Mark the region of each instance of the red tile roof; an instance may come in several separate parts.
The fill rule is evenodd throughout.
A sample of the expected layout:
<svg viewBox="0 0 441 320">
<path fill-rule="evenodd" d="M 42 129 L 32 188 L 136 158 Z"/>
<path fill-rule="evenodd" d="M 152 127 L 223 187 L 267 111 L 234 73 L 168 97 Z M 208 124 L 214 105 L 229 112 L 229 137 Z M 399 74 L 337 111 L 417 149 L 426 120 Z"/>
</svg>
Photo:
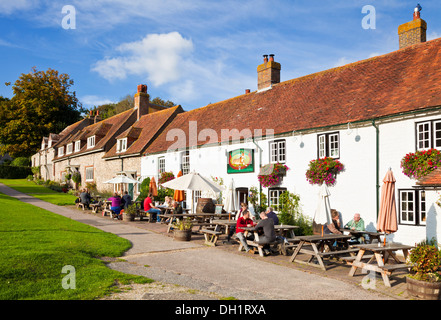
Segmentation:
<svg viewBox="0 0 441 320">
<path fill-rule="evenodd" d="M 170 147 L 191 147 L 193 143 L 189 143 L 189 121 L 197 121 L 197 133 L 204 129 L 211 129 L 217 134 L 216 141 L 221 142 L 221 129 L 250 129 L 251 133 L 256 129 L 262 129 L 265 136 L 265 129 L 274 129 L 274 134 L 285 133 L 295 130 L 310 129 L 373 119 L 431 107 L 441 106 L 441 38 L 405 48 L 391 53 L 276 84 L 270 90 L 246 94 L 180 114 L 148 148 L 147 153 L 163 152 Z M 180 129 L 188 139 L 179 144 L 175 141 L 167 141 L 167 133 L 173 129 Z M 198 141 L 197 145 L 202 145 L 206 141 Z"/>
<path fill-rule="evenodd" d="M 128 145 L 127 151 L 117 153 L 116 150 L 117 146 L 115 143 L 110 150 L 105 154 L 103 158 L 109 158 L 117 156 L 140 155 L 163 128 L 180 113 L 184 111 L 180 105 L 160 111 L 158 111 L 144 115 L 129 128 L 117 137 L 117 139 L 126 138 L 126 137 L 134 139 L 133 143 Z"/>
<path fill-rule="evenodd" d="M 422 186 L 441 186 L 441 168 L 439 168 L 432 171 L 432 172 L 425 176 L 419 179 L 416 184 Z"/>
<path fill-rule="evenodd" d="M 84 128 L 68 141 L 70 142 L 75 141 L 81 139 L 85 139 L 91 136 L 96 135 L 102 138 L 97 138 L 96 142 L 95 147 L 87 149 L 87 143 L 82 147 L 80 151 L 67 155 L 66 154 L 60 157 L 55 157 L 54 160 L 57 160 L 65 158 L 68 156 L 79 155 L 87 151 L 88 152 L 101 150 L 106 148 L 108 143 L 112 142 L 111 139 L 115 137 L 115 136 L 124 124 L 125 125 L 131 118 L 136 119 L 137 110 L 131 109 L 108 118 L 94 124 L 88 126 Z M 59 146 L 64 145 L 68 142 L 67 142 L 57 145 Z"/>
</svg>

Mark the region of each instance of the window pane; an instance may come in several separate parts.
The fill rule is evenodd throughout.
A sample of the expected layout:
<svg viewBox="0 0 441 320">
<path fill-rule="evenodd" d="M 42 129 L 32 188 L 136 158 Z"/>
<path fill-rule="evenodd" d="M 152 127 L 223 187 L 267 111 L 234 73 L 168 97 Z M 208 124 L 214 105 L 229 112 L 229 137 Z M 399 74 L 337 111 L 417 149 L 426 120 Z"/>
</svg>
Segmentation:
<svg viewBox="0 0 441 320">
<path fill-rule="evenodd" d="M 427 122 L 426 123 L 422 123 L 417 125 L 417 136 L 418 142 L 417 140 L 417 145 L 419 149 L 425 149 L 430 147 L 430 134 L 431 136 L 430 128 L 430 124 L 431 123 Z"/>
</svg>

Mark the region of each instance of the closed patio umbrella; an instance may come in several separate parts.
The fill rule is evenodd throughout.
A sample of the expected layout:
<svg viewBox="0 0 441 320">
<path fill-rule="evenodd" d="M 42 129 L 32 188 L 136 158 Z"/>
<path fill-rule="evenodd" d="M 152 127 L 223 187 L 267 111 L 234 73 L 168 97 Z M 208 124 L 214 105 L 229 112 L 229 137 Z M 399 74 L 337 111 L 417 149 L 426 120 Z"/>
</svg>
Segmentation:
<svg viewBox="0 0 441 320">
<path fill-rule="evenodd" d="M 149 190 L 149 194 L 150 192 L 153 196 L 157 196 L 158 194 L 157 185 L 154 177 L 152 177 L 150 181 Z"/>
<path fill-rule="evenodd" d="M 185 197 L 184 192 L 184 190 L 181 190 L 175 189 L 173 199 L 178 202 L 182 202 L 183 201 Z M 177 178 L 181 177 L 182 175 L 182 171 L 180 170 L 177 176 Z"/>
<path fill-rule="evenodd" d="M 395 198 L 395 179 L 393 173 L 390 168 L 383 180 L 384 183 L 382 187 L 381 194 L 380 206 L 377 223 L 377 230 L 388 234 L 396 232 L 398 230 L 397 217 Z M 386 242 L 386 236 L 384 240 Z"/>
<path fill-rule="evenodd" d="M 317 224 L 322 224 L 322 228 L 321 232 L 323 236 L 323 225 L 328 224 L 330 224 L 332 220 L 331 217 L 331 209 L 329 197 L 331 194 L 326 184 L 322 184 L 322 185 L 319 192 L 319 196 L 318 205 L 316 209 L 313 221 Z"/>
<path fill-rule="evenodd" d="M 233 212 L 238 210 L 237 195 L 235 191 L 234 182 L 234 181 L 232 178 L 231 181 L 228 187 L 226 192 L 225 205 L 225 211 L 229 213 L 230 215 L 232 211 Z"/>
</svg>

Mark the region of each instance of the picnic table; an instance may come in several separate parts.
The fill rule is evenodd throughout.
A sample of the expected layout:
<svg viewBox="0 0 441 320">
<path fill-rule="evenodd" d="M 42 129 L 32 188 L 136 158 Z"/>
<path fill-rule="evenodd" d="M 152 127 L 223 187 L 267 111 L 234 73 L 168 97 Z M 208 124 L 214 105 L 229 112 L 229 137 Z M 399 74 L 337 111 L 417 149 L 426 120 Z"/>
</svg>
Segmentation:
<svg viewBox="0 0 441 320">
<path fill-rule="evenodd" d="M 210 222 L 215 226 L 215 230 L 219 230 L 222 228 L 220 227 L 225 228 L 225 234 L 228 234 L 231 227 L 235 227 L 237 223 L 237 221 L 235 220 L 228 220 L 218 219 L 214 219 Z"/>
<path fill-rule="evenodd" d="M 246 240 L 248 245 L 257 248 L 260 256 L 264 257 L 263 249 L 263 245 L 259 243 L 259 237 L 258 230 L 255 226 L 253 227 L 240 227 L 241 230 L 242 228 L 245 232 L 245 240 L 246 238 L 246 234 L 249 232 L 253 232 L 254 236 L 254 240 Z M 279 253 L 284 254 L 282 253 L 287 252 L 283 249 L 284 243 L 279 243 L 277 240 L 269 244 L 270 246 L 273 245 L 277 245 Z M 240 243 L 238 251 L 242 251 L 243 247 L 243 245 L 240 241 Z M 288 226 L 282 226 L 286 229 L 292 229 L 290 228 L 286 228 Z M 276 230 L 276 225 L 275 228 Z"/>
<path fill-rule="evenodd" d="M 372 243 L 372 240 L 376 240 L 379 242 L 381 242 L 381 240 L 380 236 L 384 236 L 384 233 L 374 232 L 364 230 L 362 231 L 354 230 L 345 228 L 341 228 L 340 231 L 349 233 L 353 236 L 358 238 L 359 237 L 363 237 L 364 235 L 368 235 L 370 240 L 365 242 L 368 243 Z"/>
<path fill-rule="evenodd" d="M 347 245 L 344 250 L 336 250 L 333 245 L 337 241 L 346 243 L 346 241 L 352 237 L 350 235 L 336 234 L 326 234 L 322 236 L 320 235 L 298 236 L 299 243 L 297 246 L 290 259 L 290 262 L 296 262 L 306 264 L 311 266 L 318 267 L 326 271 L 326 267 L 323 260 L 323 257 L 336 256 L 347 254 L 350 254 L 359 250 L 349 249 L 348 250 Z M 299 259 L 297 259 L 299 253 L 302 253 L 311 256 L 306 262 Z M 318 265 L 312 262 L 314 258 L 318 260 Z M 309 245 L 311 246 L 312 250 L 305 247 Z"/>
<path fill-rule="evenodd" d="M 299 229 L 299 226 L 287 225 L 279 224 L 281 225 L 276 225 L 274 226 L 276 234 L 277 234 L 284 237 L 289 239 L 293 239 L 296 237 L 294 231 L 295 229 Z"/>
<path fill-rule="evenodd" d="M 411 266 L 401 262 L 396 256 L 395 252 L 401 250 L 403 253 L 405 259 L 407 258 L 409 251 L 414 246 L 392 243 L 387 243 L 385 246 L 381 243 L 355 245 L 355 247 L 359 248 L 359 251 L 354 261 L 353 260 L 349 276 L 353 276 L 358 268 L 369 270 L 380 273 L 386 287 L 391 287 L 389 277 L 394 271 L 401 270 L 410 269 Z M 371 252 L 373 255 L 368 262 L 361 262 L 366 252 Z M 390 256 L 395 263 L 391 264 L 387 264 Z"/>
</svg>

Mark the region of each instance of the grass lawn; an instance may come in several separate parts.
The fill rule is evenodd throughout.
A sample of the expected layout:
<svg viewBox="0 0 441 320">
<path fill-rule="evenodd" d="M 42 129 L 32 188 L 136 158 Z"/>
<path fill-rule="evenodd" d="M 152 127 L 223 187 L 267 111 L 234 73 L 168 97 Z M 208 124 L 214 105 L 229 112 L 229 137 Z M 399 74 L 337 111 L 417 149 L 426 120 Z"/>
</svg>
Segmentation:
<svg viewBox="0 0 441 320">
<path fill-rule="evenodd" d="M 153 281 L 144 277 L 127 275 L 110 269 L 98 258 L 103 256 L 118 257 L 131 246 L 129 241 L 114 235 L 22 202 L 0 193 L 0 258 L 0 300 L 37 299 L 37 300 L 94 299 L 112 291 L 116 282 L 127 283 L 132 281 L 140 284 Z M 63 289 L 63 282 L 69 284 L 75 284 L 75 289 Z M 71 270 L 62 273 L 64 266 L 72 266 L 75 270 L 74 274 Z M 17 181 L 10 180 L 8 186 Z M 21 187 L 18 182 L 18 188 L 28 188 L 27 186 Z M 74 275 L 75 282 L 71 279 Z"/>
<path fill-rule="evenodd" d="M 2 183 L 18 191 L 32 196 L 51 203 L 57 205 L 74 205 L 75 203 L 76 196 L 66 193 L 61 193 L 53 190 L 42 185 L 38 185 L 32 181 L 29 181 L 25 179 L 0 179 L 0 183 Z"/>
</svg>

